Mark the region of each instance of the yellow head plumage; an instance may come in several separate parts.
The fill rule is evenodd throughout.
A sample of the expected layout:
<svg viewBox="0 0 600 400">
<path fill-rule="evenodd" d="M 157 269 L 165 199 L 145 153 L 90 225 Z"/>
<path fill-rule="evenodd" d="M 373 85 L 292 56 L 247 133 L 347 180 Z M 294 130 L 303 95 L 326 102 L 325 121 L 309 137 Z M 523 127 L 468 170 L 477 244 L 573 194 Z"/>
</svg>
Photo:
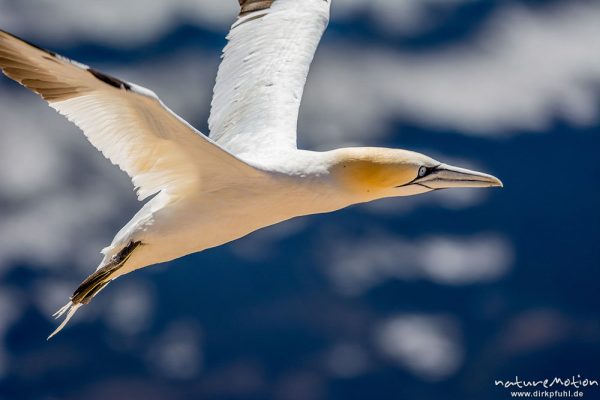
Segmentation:
<svg viewBox="0 0 600 400">
<path fill-rule="evenodd" d="M 501 182 L 493 176 L 443 164 L 429 157 L 419 153 L 400 149 L 374 148 L 347 148 L 334 151 L 334 162 L 330 171 L 332 175 L 342 186 L 346 190 L 366 201 L 378 198 L 413 195 L 443 188 L 458 187 L 479 187 L 502 186 Z"/>
</svg>

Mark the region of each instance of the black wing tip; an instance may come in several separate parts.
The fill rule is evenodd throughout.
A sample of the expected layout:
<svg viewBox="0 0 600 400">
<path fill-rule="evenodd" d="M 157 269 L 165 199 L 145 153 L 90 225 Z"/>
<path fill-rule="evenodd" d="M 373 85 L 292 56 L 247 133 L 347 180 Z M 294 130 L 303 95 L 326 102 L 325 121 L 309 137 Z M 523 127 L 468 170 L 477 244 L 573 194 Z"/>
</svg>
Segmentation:
<svg viewBox="0 0 600 400">
<path fill-rule="evenodd" d="M 101 72 L 90 67 L 87 67 L 87 71 L 91 73 L 95 78 L 105 83 L 118 89 L 122 89 L 128 91 L 132 90 L 131 84 L 109 75 Z M 9 37 L 17 40 L 22 42 L 31 47 L 41 51 L 49 55 L 54 58 L 59 58 L 66 61 L 73 63 L 72 61 L 62 56 L 55 52 L 41 47 L 20 37 L 13 34 L 2 29 L 0 29 L 0 35 L 3 34 Z M 78 66 L 86 68 L 86 66 L 82 66 L 81 64 L 77 63 Z"/>
<path fill-rule="evenodd" d="M 239 0 L 240 7 L 240 11 L 239 16 L 242 17 L 251 13 L 257 11 L 265 10 L 270 8 L 275 0 Z"/>
<path fill-rule="evenodd" d="M 113 273 L 122 268 L 136 248 L 143 244 L 141 241 L 132 241 L 115 255 L 108 264 L 100 268 L 83 281 L 73 294 L 71 300 L 73 304 L 88 304 L 94 296 L 108 284 L 114 278 Z"/>
<path fill-rule="evenodd" d="M 131 85 L 128 83 L 112 76 L 103 73 L 99 71 L 92 68 L 86 69 L 96 78 L 105 83 L 118 89 L 123 89 L 129 91 L 133 90 L 132 89 Z"/>
</svg>

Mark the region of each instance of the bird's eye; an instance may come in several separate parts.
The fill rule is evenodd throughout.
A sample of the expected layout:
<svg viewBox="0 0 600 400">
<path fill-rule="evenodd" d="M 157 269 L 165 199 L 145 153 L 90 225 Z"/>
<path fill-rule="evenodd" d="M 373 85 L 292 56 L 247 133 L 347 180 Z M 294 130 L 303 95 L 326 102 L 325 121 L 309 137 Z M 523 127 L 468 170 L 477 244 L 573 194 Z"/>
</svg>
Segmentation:
<svg viewBox="0 0 600 400">
<path fill-rule="evenodd" d="M 423 166 L 421 167 L 420 168 L 418 172 L 419 177 L 424 177 L 427 173 L 427 168 Z"/>
</svg>

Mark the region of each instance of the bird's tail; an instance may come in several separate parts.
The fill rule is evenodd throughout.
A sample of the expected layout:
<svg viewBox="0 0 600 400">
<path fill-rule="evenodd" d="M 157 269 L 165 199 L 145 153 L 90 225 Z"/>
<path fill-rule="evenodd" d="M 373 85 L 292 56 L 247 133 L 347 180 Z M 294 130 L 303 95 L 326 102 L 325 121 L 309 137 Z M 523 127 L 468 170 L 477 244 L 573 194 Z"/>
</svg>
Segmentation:
<svg viewBox="0 0 600 400">
<path fill-rule="evenodd" d="M 66 317 L 63 321 L 47 339 L 50 339 L 63 329 L 76 312 L 82 305 L 87 304 L 103 289 L 115 278 L 115 272 L 121 268 L 127 261 L 133 252 L 142 242 L 132 242 L 123 248 L 118 254 L 113 257 L 107 265 L 103 266 L 97 270 L 82 282 L 71 297 L 70 301 L 53 315 L 57 319 L 61 317 L 66 313 Z"/>
</svg>

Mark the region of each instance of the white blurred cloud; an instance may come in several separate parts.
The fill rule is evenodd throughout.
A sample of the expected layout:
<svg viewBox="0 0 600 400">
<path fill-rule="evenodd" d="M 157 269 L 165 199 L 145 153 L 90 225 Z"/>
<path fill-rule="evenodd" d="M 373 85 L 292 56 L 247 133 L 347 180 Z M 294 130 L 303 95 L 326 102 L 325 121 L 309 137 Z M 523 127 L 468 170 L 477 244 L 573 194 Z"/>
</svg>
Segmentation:
<svg viewBox="0 0 600 400">
<path fill-rule="evenodd" d="M 210 29 L 225 30 L 223 25 L 228 25 L 228 21 L 233 22 L 239 7 L 236 1 L 212 0 L 155 0 L 150 4 L 144 0 L 106 0 L 99 2 L 87 2 L 76 0 L 21 0 L 17 2 L 10 0 L 0 0 L 0 23 L 5 29 L 19 32 L 25 29 L 37 38 L 68 43 L 75 43 L 81 40 L 89 40 L 109 44 L 116 47 L 128 47 L 154 40 L 183 21 L 206 26 Z"/>
<path fill-rule="evenodd" d="M 37 308 L 39 312 L 55 325 L 56 321 L 53 315 L 57 310 L 60 307 L 66 303 L 68 298 L 73 294 L 74 289 L 79 282 L 69 282 L 61 280 L 49 279 L 43 279 L 36 283 L 31 293 L 30 299 Z M 76 324 L 80 321 L 78 317 L 71 322 Z"/>
<path fill-rule="evenodd" d="M 203 354 L 201 346 L 201 340 L 202 334 L 200 329 L 195 323 L 187 321 L 178 321 L 173 323 L 157 338 L 148 355 L 148 361 L 151 367 L 162 376 L 172 379 L 191 379 L 196 377 L 200 372 L 203 362 Z"/>
<path fill-rule="evenodd" d="M 110 303 L 106 309 L 105 319 L 111 328 L 124 335 L 136 335 L 148 328 L 151 322 L 153 316 L 154 304 L 154 296 L 147 283 L 143 283 L 127 281 L 116 285 L 110 297 Z"/>
<path fill-rule="evenodd" d="M 507 6 L 495 14 L 477 37 L 439 49 L 414 53 L 381 46 L 359 47 L 351 43 L 327 42 L 318 54 L 308 83 L 300 125 L 307 136 L 302 139 L 307 145 L 331 147 L 341 142 L 365 144 L 368 138 L 389 134 L 391 121 L 400 118 L 428 127 L 455 130 L 468 134 L 493 135 L 522 130 L 544 130 L 558 116 L 574 124 L 589 125 L 598 121 L 598 85 L 600 81 L 600 52 L 593 50 L 600 47 L 600 2 L 573 2 L 537 10 L 515 6 Z"/>
<path fill-rule="evenodd" d="M 514 256 L 512 246 L 508 240 L 496 234 L 481 234 L 470 237 L 436 236 L 425 237 L 415 241 L 410 241 L 404 238 L 382 233 L 370 233 L 361 238 L 345 238 L 341 237 L 331 238 L 324 243 L 322 251 L 326 254 L 329 275 L 334 285 L 343 293 L 353 295 L 359 294 L 390 279 L 414 280 L 419 279 L 426 279 L 436 283 L 452 285 L 463 285 L 494 281 L 504 276 L 512 265 Z"/>
<path fill-rule="evenodd" d="M 36 263 L 34 265 L 61 268 L 80 266 L 90 273 L 101 259 L 98 251 L 110 242 L 112 236 L 103 234 L 103 228 L 109 219 L 114 219 L 118 214 L 119 203 L 114 197 L 105 193 L 101 189 L 115 190 L 100 186 L 94 187 L 94 181 L 77 188 L 59 193 L 49 193 L 36 197 L 27 204 L 10 206 L 0 211 L 2 222 L 0 226 L 0 268 L 16 261 Z"/>
<path fill-rule="evenodd" d="M 351 17 L 358 18 L 368 16 L 374 20 L 375 27 L 388 33 L 394 34 L 417 33 L 431 27 L 442 18 L 444 14 L 440 11 L 454 7 L 459 4 L 466 3 L 471 0 L 404 0 L 400 1 L 392 0 L 341 0 L 333 2 L 332 11 L 332 17 L 336 19 L 343 19 Z"/>
<path fill-rule="evenodd" d="M 376 328 L 375 339 L 377 345 L 382 354 L 423 379 L 433 381 L 440 381 L 455 374 L 462 364 L 464 356 L 464 351 L 460 342 L 460 326 L 457 320 L 449 316 L 436 316 L 420 315 L 398 315 L 382 323 Z"/>
<path fill-rule="evenodd" d="M 6 29 L 19 31 L 26 27 L 30 33 L 38 38 L 69 43 L 81 40 L 90 40 L 119 47 L 128 47 L 141 44 L 155 39 L 182 22 L 204 26 L 212 30 L 225 31 L 234 20 L 239 10 L 236 0 L 154 0 L 150 8 L 146 0 L 105 0 L 101 2 L 84 2 L 76 0 L 21 0 L 17 2 L 10 0 L 0 0 L 0 24 Z M 390 33 L 402 33 L 419 31 L 430 26 L 438 19 L 440 9 L 450 7 L 468 0 L 336 0 L 332 8 L 333 18 L 368 17 L 374 21 L 376 27 Z M 427 12 L 432 6 L 436 7 L 436 12 Z"/>
</svg>

